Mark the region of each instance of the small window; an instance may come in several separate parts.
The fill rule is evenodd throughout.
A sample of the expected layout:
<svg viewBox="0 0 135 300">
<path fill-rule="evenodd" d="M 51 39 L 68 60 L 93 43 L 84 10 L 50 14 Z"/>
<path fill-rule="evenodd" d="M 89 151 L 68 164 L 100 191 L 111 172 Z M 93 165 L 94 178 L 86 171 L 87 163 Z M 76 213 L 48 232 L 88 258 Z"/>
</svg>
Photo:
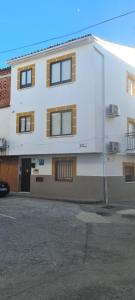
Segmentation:
<svg viewBox="0 0 135 300">
<path fill-rule="evenodd" d="M 55 163 L 55 180 L 58 181 L 65 181 L 72 182 L 73 180 L 74 171 L 73 170 L 73 161 L 74 163 L 73 159 L 59 159 L 57 160 L 56 158 Z"/>
<path fill-rule="evenodd" d="M 135 134 L 135 120 L 133 121 L 128 121 L 128 134 Z"/>
<path fill-rule="evenodd" d="M 17 113 L 16 116 L 16 133 L 34 132 L 34 111 L 29 111 L 31 112 L 25 112 Z"/>
<path fill-rule="evenodd" d="M 130 165 L 126 164 L 124 168 L 125 177 L 125 181 L 128 182 L 134 182 L 135 180 L 135 168 L 134 164 L 128 164 Z"/>
<path fill-rule="evenodd" d="M 61 112 L 52 112 L 51 115 L 51 136 L 55 136 L 70 135 L 72 134 L 72 112 L 70 111 L 63 111 Z"/>
<path fill-rule="evenodd" d="M 25 70 L 20 72 L 20 88 L 24 88 L 32 86 L 32 69 L 27 69 L 29 70 Z"/>
<path fill-rule="evenodd" d="M 51 63 L 50 66 L 50 72 L 51 76 L 50 81 L 51 85 L 54 85 L 64 83 L 71 81 L 72 81 L 72 58 L 64 60 L 57 62 Z"/>
<path fill-rule="evenodd" d="M 128 74 L 127 81 L 127 91 L 130 96 L 135 96 L 135 76 L 133 75 Z"/>
<path fill-rule="evenodd" d="M 19 132 L 30 132 L 31 130 L 31 117 L 29 116 L 22 116 L 21 118 L 20 116 L 19 128 Z"/>
</svg>

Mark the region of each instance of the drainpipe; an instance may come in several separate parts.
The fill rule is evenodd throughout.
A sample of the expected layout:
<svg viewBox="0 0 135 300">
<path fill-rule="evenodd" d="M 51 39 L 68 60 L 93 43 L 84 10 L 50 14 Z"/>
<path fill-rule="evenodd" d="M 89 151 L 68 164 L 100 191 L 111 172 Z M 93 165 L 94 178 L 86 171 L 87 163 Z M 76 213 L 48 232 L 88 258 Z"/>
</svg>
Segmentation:
<svg viewBox="0 0 135 300">
<path fill-rule="evenodd" d="M 104 55 L 102 55 L 103 57 L 103 115 L 102 113 L 103 121 L 103 184 L 104 196 L 104 200 L 106 205 L 109 205 L 108 188 L 108 184 L 106 170 L 106 129 L 105 131 L 106 127 L 106 111 L 105 94 L 105 70 L 104 59 Z"/>
<path fill-rule="evenodd" d="M 104 58 L 104 54 L 98 49 L 94 46 L 95 51 L 97 51 L 102 57 L 102 75 L 103 79 L 102 84 L 103 82 L 102 100 L 102 114 L 103 124 L 102 133 L 103 131 L 102 138 L 103 151 L 102 153 L 103 171 L 103 191 L 104 199 L 106 206 L 109 205 L 108 187 L 108 184 L 106 170 L 106 139 L 105 137 L 106 133 L 105 129 L 106 117 L 106 111 L 105 94 L 105 69 Z"/>
</svg>

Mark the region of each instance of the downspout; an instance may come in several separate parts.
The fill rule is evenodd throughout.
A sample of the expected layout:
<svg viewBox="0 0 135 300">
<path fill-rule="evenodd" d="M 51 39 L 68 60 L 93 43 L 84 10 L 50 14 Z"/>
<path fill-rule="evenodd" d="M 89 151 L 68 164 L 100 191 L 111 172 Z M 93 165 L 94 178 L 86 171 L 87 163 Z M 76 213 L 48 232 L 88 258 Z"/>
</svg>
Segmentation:
<svg viewBox="0 0 135 300">
<path fill-rule="evenodd" d="M 103 83 L 102 100 L 102 117 L 103 123 L 102 121 L 103 126 L 102 131 L 102 143 L 103 147 L 102 156 L 103 176 L 103 188 L 104 200 L 106 205 L 109 205 L 108 187 L 107 175 L 106 170 L 106 137 L 105 139 L 106 132 L 105 128 L 106 114 L 105 95 L 105 70 L 104 55 L 101 51 L 94 46 L 95 51 L 97 51 L 102 57 L 102 69 Z"/>
</svg>

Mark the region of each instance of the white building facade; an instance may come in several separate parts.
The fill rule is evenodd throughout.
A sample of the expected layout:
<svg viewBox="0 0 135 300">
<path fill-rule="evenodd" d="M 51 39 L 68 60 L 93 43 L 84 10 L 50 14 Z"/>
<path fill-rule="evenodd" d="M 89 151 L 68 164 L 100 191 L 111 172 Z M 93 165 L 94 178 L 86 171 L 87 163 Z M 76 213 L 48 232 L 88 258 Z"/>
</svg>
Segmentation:
<svg viewBox="0 0 135 300">
<path fill-rule="evenodd" d="M 135 49 L 107 42 L 92 36 L 87 36 L 28 55 L 14 59 L 8 62 L 11 67 L 11 97 L 9 147 L 6 154 L 11 158 L 16 157 L 18 166 L 17 179 L 18 191 L 27 192 L 48 198 L 53 198 L 89 201 L 105 200 L 105 181 L 107 186 L 109 201 L 134 199 L 135 191 Z"/>
</svg>

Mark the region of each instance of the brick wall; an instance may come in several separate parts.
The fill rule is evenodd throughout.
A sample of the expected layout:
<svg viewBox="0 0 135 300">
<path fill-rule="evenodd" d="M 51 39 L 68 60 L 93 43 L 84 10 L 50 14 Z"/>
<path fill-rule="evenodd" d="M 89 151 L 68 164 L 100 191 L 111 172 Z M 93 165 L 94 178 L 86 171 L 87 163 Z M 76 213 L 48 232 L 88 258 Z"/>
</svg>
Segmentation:
<svg viewBox="0 0 135 300">
<path fill-rule="evenodd" d="M 9 68 L 5 69 L 0 69 L 0 108 L 6 107 L 10 105 L 10 97 L 11 81 L 11 76 L 10 78 L 11 73 L 11 69 Z"/>
</svg>

